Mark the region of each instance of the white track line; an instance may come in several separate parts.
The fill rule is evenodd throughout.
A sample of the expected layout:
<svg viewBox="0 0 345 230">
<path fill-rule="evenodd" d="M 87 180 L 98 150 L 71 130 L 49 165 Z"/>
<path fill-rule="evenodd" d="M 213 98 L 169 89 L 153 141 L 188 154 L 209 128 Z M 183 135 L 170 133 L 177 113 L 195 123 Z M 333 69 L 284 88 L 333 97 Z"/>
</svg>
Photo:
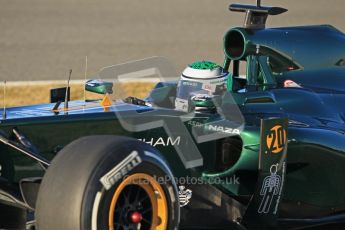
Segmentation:
<svg viewBox="0 0 345 230">
<path fill-rule="evenodd" d="M 65 80 L 43 80 L 41 81 L 8 81 L 5 83 L 9 86 L 14 86 L 33 85 L 39 85 L 58 84 L 65 84 L 68 82 Z M 159 82 L 159 79 L 157 78 L 147 78 L 143 79 L 124 79 L 119 82 L 132 83 L 155 83 Z M 86 82 L 83 80 L 72 80 L 71 79 L 70 84 L 83 84 Z M 111 81 L 113 80 L 107 79 L 104 80 L 107 81 Z"/>
</svg>

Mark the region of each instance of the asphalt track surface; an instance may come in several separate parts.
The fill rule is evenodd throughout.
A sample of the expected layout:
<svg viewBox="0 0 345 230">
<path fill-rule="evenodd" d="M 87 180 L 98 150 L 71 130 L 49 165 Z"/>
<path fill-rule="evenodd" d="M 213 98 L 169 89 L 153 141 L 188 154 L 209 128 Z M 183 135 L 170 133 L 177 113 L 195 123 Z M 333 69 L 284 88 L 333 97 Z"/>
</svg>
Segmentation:
<svg viewBox="0 0 345 230">
<path fill-rule="evenodd" d="M 95 75 L 101 67 L 152 56 L 163 56 L 169 58 L 175 65 L 178 72 L 182 70 L 186 64 L 198 60 L 213 60 L 222 64 L 223 59 L 222 44 L 222 36 L 228 28 L 242 25 L 245 16 L 239 13 L 229 13 L 228 8 L 229 3 L 240 2 L 235 0 L 175 0 L 171 1 L 159 0 L 6 0 L 0 0 L 0 80 L 19 81 L 66 79 L 69 68 L 73 69 L 73 79 L 82 79 L 84 75 L 85 56 L 88 56 L 88 75 Z M 287 0 L 283 1 L 273 0 L 263 0 L 264 4 L 286 7 L 290 10 L 283 15 L 268 18 L 268 27 L 310 24 L 332 24 L 345 32 L 345 0 Z M 253 3 L 255 0 L 242 0 L 241 3 Z"/>
</svg>

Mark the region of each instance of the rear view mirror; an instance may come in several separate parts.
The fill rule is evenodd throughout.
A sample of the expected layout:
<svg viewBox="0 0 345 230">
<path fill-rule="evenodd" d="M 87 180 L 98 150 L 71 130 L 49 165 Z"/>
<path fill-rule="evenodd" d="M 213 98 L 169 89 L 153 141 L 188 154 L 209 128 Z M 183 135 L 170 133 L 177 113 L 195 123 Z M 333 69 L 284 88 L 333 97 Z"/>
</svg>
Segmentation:
<svg viewBox="0 0 345 230">
<path fill-rule="evenodd" d="M 112 82 L 108 82 L 100 80 L 90 80 L 86 82 L 85 86 L 85 90 L 91 92 L 101 94 L 112 94 L 113 92 L 112 87 L 113 89 L 113 84 Z"/>
</svg>

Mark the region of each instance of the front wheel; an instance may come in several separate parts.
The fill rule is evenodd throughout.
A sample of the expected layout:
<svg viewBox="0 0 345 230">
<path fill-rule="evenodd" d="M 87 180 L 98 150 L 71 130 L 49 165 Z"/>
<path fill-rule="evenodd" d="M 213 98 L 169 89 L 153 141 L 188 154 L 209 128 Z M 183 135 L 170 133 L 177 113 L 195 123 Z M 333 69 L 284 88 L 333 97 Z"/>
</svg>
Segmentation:
<svg viewBox="0 0 345 230">
<path fill-rule="evenodd" d="M 111 136 L 91 136 L 76 140 L 64 148 L 53 161 L 42 181 L 38 197 L 36 213 L 37 225 L 38 230 L 53 229 L 78 230 L 101 230 L 105 229 L 114 230 L 154 230 L 177 229 L 179 220 L 179 209 L 176 186 L 171 171 L 158 152 L 150 146 L 135 139 Z"/>
</svg>

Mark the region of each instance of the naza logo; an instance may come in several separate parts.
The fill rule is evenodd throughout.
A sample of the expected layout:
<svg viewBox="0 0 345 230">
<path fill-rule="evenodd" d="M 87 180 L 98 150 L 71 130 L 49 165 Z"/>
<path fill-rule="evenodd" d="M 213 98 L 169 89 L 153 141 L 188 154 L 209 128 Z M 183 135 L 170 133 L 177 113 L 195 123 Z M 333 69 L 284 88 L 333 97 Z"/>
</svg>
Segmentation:
<svg viewBox="0 0 345 230">
<path fill-rule="evenodd" d="M 276 154 L 280 153 L 283 150 L 287 140 L 286 130 L 280 125 L 277 125 L 270 129 L 270 133 L 266 136 L 266 141 L 268 149 L 273 153 Z"/>
</svg>

